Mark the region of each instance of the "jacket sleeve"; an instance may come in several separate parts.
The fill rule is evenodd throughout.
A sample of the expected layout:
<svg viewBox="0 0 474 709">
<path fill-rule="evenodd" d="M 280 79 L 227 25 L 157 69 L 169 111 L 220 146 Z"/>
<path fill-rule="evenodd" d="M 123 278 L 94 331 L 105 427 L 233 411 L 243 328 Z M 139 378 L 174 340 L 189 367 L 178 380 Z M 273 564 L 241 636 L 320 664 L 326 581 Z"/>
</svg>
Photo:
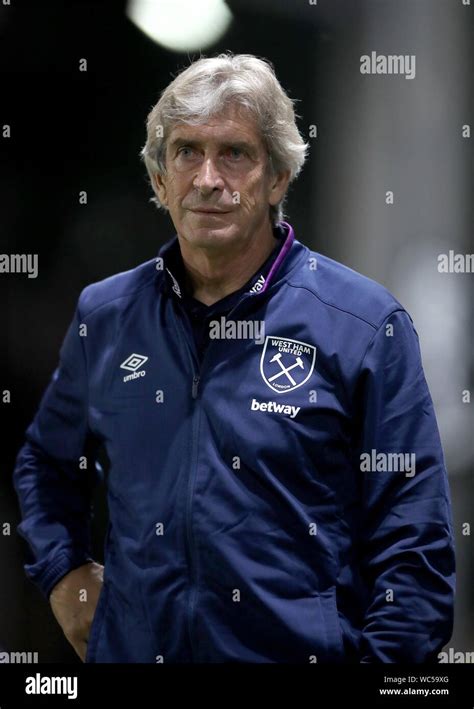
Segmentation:
<svg viewBox="0 0 474 709">
<path fill-rule="evenodd" d="M 455 580 L 454 540 L 447 473 L 432 401 L 424 375 L 417 333 L 410 317 L 403 309 L 389 315 L 375 333 L 366 351 L 360 374 L 360 416 L 358 462 L 360 469 L 363 505 L 362 538 L 362 573 L 368 588 L 369 602 L 364 619 L 360 662 L 432 662 L 452 633 Z"/>
<path fill-rule="evenodd" d="M 91 481 L 92 452 L 96 446 L 87 425 L 87 374 L 83 340 L 79 332 L 80 317 L 77 309 L 61 348 L 59 363 L 43 396 L 37 413 L 26 432 L 26 440 L 17 457 L 13 478 L 15 488 L 19 499 L 22 519 L 17 531 L 28 543 L 32 558 L 24 567 L 27 574 L 47 598 L 56 583 L 68 572 L 92 559 L 90 551 Z"/>
</svg>

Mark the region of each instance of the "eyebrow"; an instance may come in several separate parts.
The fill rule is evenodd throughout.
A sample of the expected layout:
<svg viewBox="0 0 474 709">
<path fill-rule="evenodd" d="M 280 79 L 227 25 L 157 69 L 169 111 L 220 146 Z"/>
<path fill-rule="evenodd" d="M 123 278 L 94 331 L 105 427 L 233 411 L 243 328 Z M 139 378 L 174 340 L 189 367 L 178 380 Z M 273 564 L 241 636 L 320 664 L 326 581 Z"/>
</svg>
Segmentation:
<svg viewBox="0 0 474 709">
<path fill-rule="evenodd" d="M 257 147 L 249 142 L 241 140 L 227 140 L 221 142 L 218 144 L 220 148 L 230 148 L 228 147 L 237 148 L 253 154 L 257 152 Z M 195 148 L 201 145 L 201 141 L 189 139 L 182 137 L 177 137 L 170 142 L 169 145 L 171 149 L 183 146 L 184 145 Z"/>
</svg>

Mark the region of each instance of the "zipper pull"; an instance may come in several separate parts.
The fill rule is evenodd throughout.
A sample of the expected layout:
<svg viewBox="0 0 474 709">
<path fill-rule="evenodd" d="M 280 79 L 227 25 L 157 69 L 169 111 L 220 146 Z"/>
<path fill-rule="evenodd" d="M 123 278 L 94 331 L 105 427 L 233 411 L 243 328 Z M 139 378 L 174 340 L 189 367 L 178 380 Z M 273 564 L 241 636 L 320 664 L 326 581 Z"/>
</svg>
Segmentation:
<svg viewBox="0 0 474 709">
<path fill-rule="evenodd" d="M 200 378 L 199 376 L 195 376 L 193 377 L 192 390 L 192 398 L 196 400 L 198 393 L 198 389 Z"/>
</svg>

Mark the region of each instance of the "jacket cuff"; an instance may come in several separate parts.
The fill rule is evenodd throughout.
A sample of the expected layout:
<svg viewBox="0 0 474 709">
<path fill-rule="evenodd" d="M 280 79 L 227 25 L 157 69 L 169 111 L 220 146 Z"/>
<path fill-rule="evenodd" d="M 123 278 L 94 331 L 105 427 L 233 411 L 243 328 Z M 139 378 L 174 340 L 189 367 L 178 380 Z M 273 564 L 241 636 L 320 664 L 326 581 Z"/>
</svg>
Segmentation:
<svg viewBox="0 0 474 709">
<path fill-rule="evenodd" d="M 51 592 L 56 584 L 68 573 L 74 569 L 93 560 L 91 556 L 85 553 L 69 551 L 62 551 L 57 554 L 52 562 L 40 573 L 33 573 L 34 565 L 25 565 L 25 572 L 48 601 Z"/>
</svg>

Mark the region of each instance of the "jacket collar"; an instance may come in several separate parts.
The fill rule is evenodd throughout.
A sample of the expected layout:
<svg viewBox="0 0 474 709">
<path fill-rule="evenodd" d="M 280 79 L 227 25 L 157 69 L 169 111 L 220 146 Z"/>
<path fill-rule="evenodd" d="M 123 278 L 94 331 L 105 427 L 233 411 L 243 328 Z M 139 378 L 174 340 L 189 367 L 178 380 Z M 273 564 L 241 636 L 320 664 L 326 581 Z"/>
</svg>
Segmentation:
<svg viewBox="0 0 474 709">
<path fill-rule="evenodd" d="M 276 236 L 280 235 L 283 242 L 279 252 L 269 271 L 266 275 L 257 272 L 253 279 L 247 292 L 253 295 L 259 295 L 266 292 L 270 287 L 281 281 L 291 269 L 301 254 L 301 250 L 306 248 L 296 240 L 293 228 L 289 223 L 282 221 L 274 228 Z M 161 286 L 163 292 L 182 300 L 183 296 L 183 285 L 180 281 L 182 272 L 182 261 L 178 237 L 176 234 L 160 248 L 158 255 L 163 261 L 163 276 Z"/>
</svg>

